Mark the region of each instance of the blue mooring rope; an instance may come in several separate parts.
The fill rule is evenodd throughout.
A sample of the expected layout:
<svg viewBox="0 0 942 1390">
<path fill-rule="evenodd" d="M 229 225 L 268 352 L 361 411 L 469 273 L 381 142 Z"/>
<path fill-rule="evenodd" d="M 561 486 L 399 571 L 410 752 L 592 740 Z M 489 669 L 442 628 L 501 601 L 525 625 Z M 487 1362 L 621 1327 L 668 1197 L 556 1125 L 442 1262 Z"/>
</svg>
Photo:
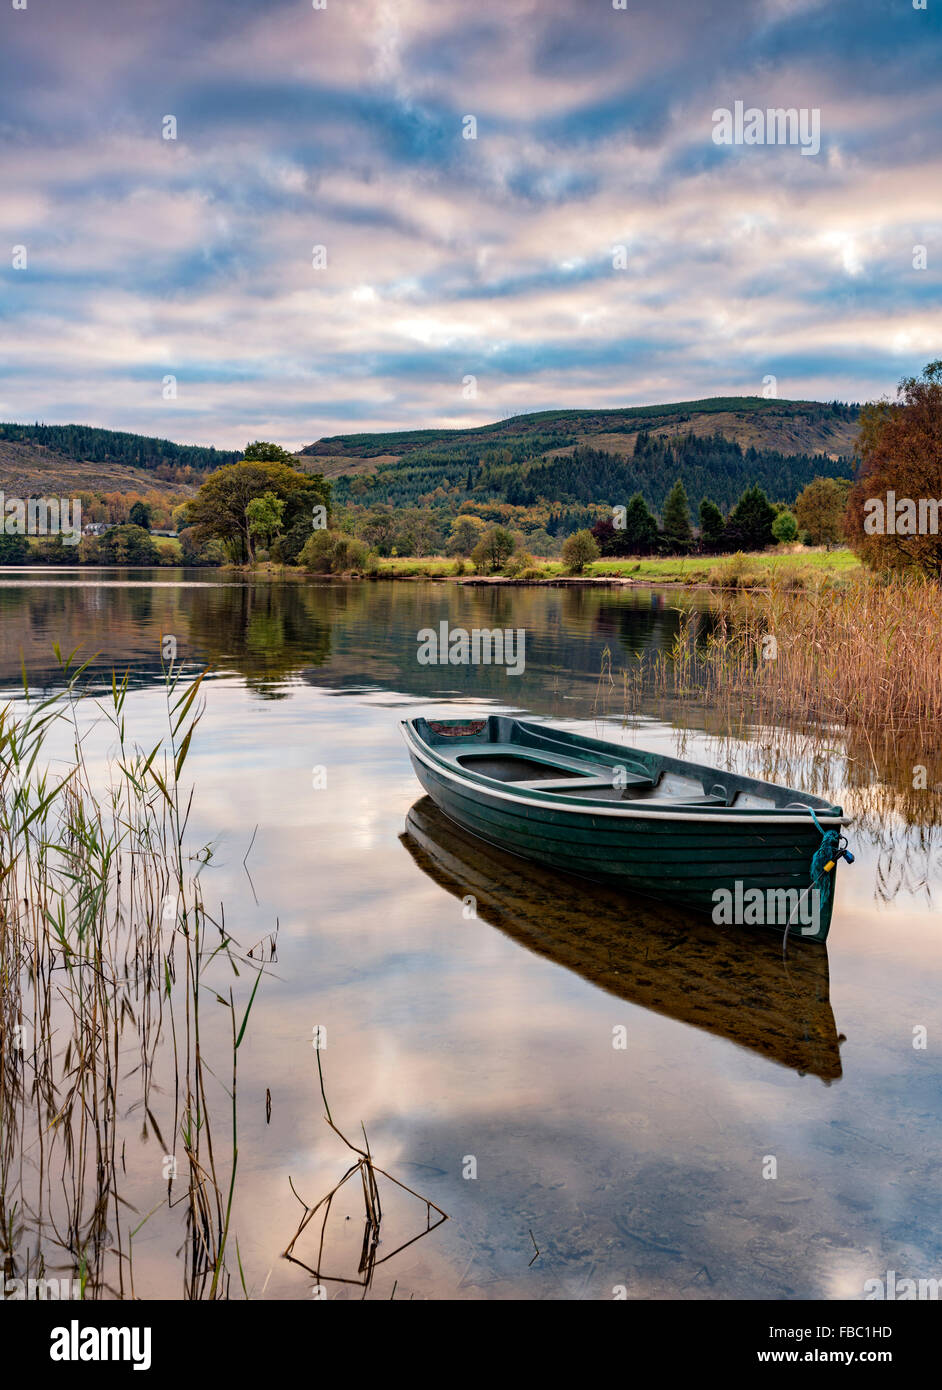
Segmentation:
<svg viewBox="0 0 942 1390">
<path fill-rule="evenodd" d="M 840 858 L 845 858 L 849 865 L 854 863 L 854 857 L 847 847 L 847 839 L 838 829 L 832 829 L 825 831 L 818 820 L 813 807 L 808 806 L 809 811 L 816 828 L 822 836 L 821 844 L 813 857 L 811 867 L 811 888 L 821 889 L 822 885 L 828 903 L 833 896 L 834 882 L 833 872 Z"/>
<path fill-rule="evenodd" d="M 849 864 L 854 864 L 854 856 L 847 847 L 847 839 L 837 828 L 825 831 L 818 820 L 813 807 L 808 806 L 809 811 L 815 826 L 821 835 L 821 842 L 812 859 L 811 868 L 811 882 L 805 893 L 818 889 L 822 894 L 824 908 L 829 909 L 832 902 L 834 890 L 834 871 L 838 862 L 842 857 Z M 787 922 L 782 944 L 784 952 L 794 911 Z"/>
</svg>

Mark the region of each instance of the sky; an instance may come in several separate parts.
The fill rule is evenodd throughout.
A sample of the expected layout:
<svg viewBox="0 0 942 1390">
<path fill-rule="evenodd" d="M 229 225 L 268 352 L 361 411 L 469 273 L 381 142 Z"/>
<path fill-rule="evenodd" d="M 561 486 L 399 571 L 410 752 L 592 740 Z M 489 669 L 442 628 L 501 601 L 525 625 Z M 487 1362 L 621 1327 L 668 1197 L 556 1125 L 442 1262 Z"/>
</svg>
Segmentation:
<svg viewBox="0 0 942 1390">
<path fill-rule="evenodd" d="M 137 0 L 0 0 L 0 420 L 86 423 L 231 448 L 262 437 L 295 449 L 326 435 L 370 430 L 475 425 L 532 410 L 635 405 L 735 394 L 847 401 L 879 398 L 942 353 L 942 0 L 809 0 L 315 0 Z M 717 143 L 736 104 L 805 112 L 805 143 Z"/>
</svg>

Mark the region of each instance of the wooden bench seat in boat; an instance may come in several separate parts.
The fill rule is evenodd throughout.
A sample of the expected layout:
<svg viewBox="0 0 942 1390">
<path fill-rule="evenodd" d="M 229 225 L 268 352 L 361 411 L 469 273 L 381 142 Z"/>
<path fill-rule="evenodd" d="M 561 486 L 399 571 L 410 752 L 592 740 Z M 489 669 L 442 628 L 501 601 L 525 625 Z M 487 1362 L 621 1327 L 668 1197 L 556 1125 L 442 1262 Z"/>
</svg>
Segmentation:
<svg viewBox="0 0 942 1390">
<path fill-rule="evenodd" d="M 615 786 L 615 772 L 603 772 L 596 776 L 582 775 L 554 780 L 537 779 L 532 781 L 526 780 L 513 784 L 527 789 L 549 792 L 559 792 L 605 788 Z M 617 784 L 625 789 L 639 790 L 654 787 L 652 780 L 639 775 L 622 773 Z"/>
</svg>

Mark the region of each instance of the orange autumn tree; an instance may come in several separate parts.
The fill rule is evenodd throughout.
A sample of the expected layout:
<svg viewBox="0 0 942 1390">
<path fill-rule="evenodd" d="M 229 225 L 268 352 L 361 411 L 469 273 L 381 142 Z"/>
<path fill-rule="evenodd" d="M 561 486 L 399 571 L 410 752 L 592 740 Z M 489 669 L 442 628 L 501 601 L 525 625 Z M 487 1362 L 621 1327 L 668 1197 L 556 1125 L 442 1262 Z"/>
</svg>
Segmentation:
<svg viewBox="0 0 942 1390">
<path fill-rule="evenodd" d="M 904 379 L 899 385 L 897 402 L 882 401 L 865 406 L 861 412 L 857 449 L 860 459 L 856 480 L 849 496 L 844 529 L 853 548 L 867 566 L 881 570 L 912 570 L 938 580 L 942 578 L 942 361 L 933 361 L 920 376 Z"/>
</svg>

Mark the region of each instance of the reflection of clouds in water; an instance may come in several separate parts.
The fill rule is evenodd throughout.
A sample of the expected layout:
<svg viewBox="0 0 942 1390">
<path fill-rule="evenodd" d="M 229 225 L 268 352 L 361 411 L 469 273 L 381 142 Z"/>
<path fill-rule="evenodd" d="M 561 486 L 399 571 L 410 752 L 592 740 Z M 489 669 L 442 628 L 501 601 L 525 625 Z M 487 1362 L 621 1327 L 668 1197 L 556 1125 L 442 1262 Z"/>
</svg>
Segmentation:
<svg viewBox="0 0 942 1390">
<path fill-rule="evenodd" d="M 324 1055 L 334 1116 L 364 1117 L 378 1162 L 434 1198 L 452 1218 L 434 1246 L 416 1257 L 446 1296 L 463 1272 L 463 1294 L 559 1296 L 559 1281 L 586 1278 L 589 1297 L 609 1297 L 612 1284 L 627 1280 L 634 1295 L 828 1296 L 837 1277 L 861 1266 L 860 1249 L 872 1249 L 874 1270 L 897 1257 L 900 1241 L 875 1243 L 874 1218 L 891 1221 L 918 1208 L 924 1196 L 912 1179 L 886 1200 L 906 1159 L 899 1147 L 876 1143 L 850 1099 L 834 1125 L 808 1097 L 833 1096 L 726 1049 L 719 1055 L 693 1033 L 636 1010 L 616 1010 L 630 1022 L 631 1055 L 613 1054 L 593 999 L 556 998 L 549 965 L 544 983 L 505 961 L 505 986 L 492 1009 L 452 962 L 453 978 L 436 980 L 454 1033 L 447 1048 L 430 1046 L 426 1029 L 441 1027 L 441 1017 L 410 1019 L 408 981 L 392 979 L 383 1020 L 376 1019 L 373 983 L 345 988 L 341 1014 L 364 1020 L 359 1028 L 341 1027 Z M 296 1185 L 308 1197 L 335 1182 L 340 1156 L 318 1129 L 313 1068 L 278 1103 L 296 1110 L 313 1145 L 308 1157 L 298 1144 L 292 1157 Z M 928 1239 L 906 1241 L 911 1267 L 925 1269 L 934 1256 Z M 779 1179 L 762 1181 L 759 1164 L 768 1152 L 779 1156 Z M 533 1228 L 544 1258 L 528 1272 L 527 1230 Z M 459 1164 L 467 1153 L 478 1158 L 478 1180 L 462 1181 Z M 393 1271 L 409 1288 L 409 1263 Z"/>
<path fill-rule="evenodd" d="M 331 1003 L 342 1020 L 326 1054 L 332 1109 L 367 1118 L 372 1145 L 386 1167 L 411 1163 L 443 1168 L 447 1176 L 429 1192 L 453 1217 L 443 1241 L 468 1252 L 467 1297 L 478 1279 L 490 1294 L 532 1289 L 590 1266 L 601 1285 L 588 1296 L 605 1297 L 609 1279 L 630 1278 L 633 1289 L 664 1295 L 692 1283 L 687 1292 L 822 1296 L 832 1271 L 873 1241 L 872 1221 L 883 1191 L 907 1156 L 859 1119 L 859 1094 L 812 1091 L 807 1083 L 691 1030 L 610 999 L 516 948 L 479 924 L 443 950 L 438 903 L 411 903 L 413 927 L 394 915 L 391 946 L 381 923 L 358 937 L 356 951 L 370 954 L 382 983 L 378 1000 L 376 975 L 348 978 Z M 534 1227 L 545 1261 L 524 1279 L 518 1259 L 527 1227 Z M 899 1213 L 918 1208 L 922 1196 L 916 1183 L 896 1193 L 890 1206 Z M 630 1053 L 612 1052 L 610 1026 L 625 1021 L 629 1029 Z M 758 1168 L 764 1153 L 779 1155 L 780 1179 L 763 1183 Z M 479 1158 L 478 1182 L 464 1183 L 457 1172 L 467 1152 Z M 403 931 L 420 947 L 402 961 Z M 930 1252 L 924 1247 L 911 1256 L 920 1269 Z M 793 1269 L 797 1247 L 805 1250 L 801 1271 Z M 329 1162 L 315 1177 L 326 1182 L 333 1171 Z M 711 1271 L 712 1285 L 697 1274 L 703 1263 Z M 898 1088 L 889 1075 L 888 1110 Z"/>
</svg>

